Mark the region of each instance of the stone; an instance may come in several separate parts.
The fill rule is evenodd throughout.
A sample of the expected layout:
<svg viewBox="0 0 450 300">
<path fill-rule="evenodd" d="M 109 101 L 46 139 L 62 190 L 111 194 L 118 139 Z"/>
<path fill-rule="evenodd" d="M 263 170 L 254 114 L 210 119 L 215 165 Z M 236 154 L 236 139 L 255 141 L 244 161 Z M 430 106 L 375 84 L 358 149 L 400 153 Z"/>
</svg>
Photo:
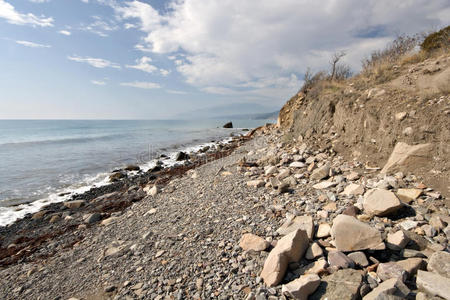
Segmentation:
<svg viewBox="0 0 450 300">
<path fill-rule="evenodd" d="M 285 169 L 281 170 L 277 176 L 277 179 L 282 180 L 286 178 L 291 174 L 289 169 Z"/>
<path fill-rule="evenodd" d="M 427 268 L 428 270 L 438 274 L 447 278 L 450 278 L 450 253 L 442 251 L 437 251 L 432 254 L 429 260 Z"/>
<path fill-rule="evenodd" d="M 429 294 L 433 296 L 438 296 L 448 300 L 450 300 L 450 279 L 442 276 L 436 273 L 429 272 L 418 270 L 416 282 L 418 289 L 424 291 Z"/>
<path fill-rule="evenodd" d="M 420 189 L 398 189 L 397 193 L 396 193 L 398 198 L 404 203 L 410 204 L 414 199 L 415 200 L 422 194 L 422 190 Z"/>
<path fill-rule="evenodd" d="M 109 218 L 102 220 L 100 224 L 106 226 L 107 226 L 115 222 L 120 218 L 117 217 L 109 217 Z"/>
<path fill-rule="evenodd" d="M 438 232 L 439 232 L 445 228 L 445 226 L 440 217 L 435 215 L 436 216 L 431 217 L 429 221 L 429 224 Z"/>
<path fill-rule="evenodd" d="M 223 127 L 224 128 L 228 129 L 233 128 L 233 123 L 232 122 L 228 122 L 224 124 Z"/>
<path fill-rule="evenodd" d="M 298 229 L 300 229 L 305 230 L 309 239 L 312 240 L 314 235 L 314 225 L 313 218 L 310 216 L 297 216 L 292 219 L 288 219 L 277 231 L 280 235 L 285 235 L 290 233 Z"/>
<path fill-rule="evenodd" d="M 343 195 L 350 196 L 363 195 L 365 190 L 363 185 L 351 183 L 352 184 L 347 185 L 343 192 L 342 193 Z"/>
<path fill-rule="evenodd" d="M 312 300 L 319 300 L 317 299 L 326 300 L 324 299 L 333 300 L 353 300 L 358 298 L 359 294 L 359 290 L 362 283 L 362 279 L 363 277 L 360 271 L 352 269 L 343 269 L 336 272 L 328 276 L 322 278 L 321 283 L 315 293 L 314 293 L 307 299 Z"/>
<path fill-rule="evenodd" d="M 399 200 L 395 195 L 395 194 L 387 190 L 381 189 L 372 189 L 367 192 L 364 196 L 363 206 L 366 213 L 371 215 L 382 216 L 386 216 L 391 214 L 395 212 L 402 207 L 402 203 Z"/>
<path fill-rule="evenodd" d="M 375 249 L 379 247 L 382 241 L 380 232 L 375 228 L 358 220 L 353 217 L 345 215 L 338 215 L 333 221 L 333 225 L 331 230 L 331 234 L 335 242 L 337 250 L 342 251 L 355 251 L 369 249 Z"/>
<path fill-rule="evenodd" d="M 264 239 L 256 235 L 249 233 L 245 233 L 241 238 L 239 244 L 240 247 L 245 251 L 253 250 L 254 251 L 263 251 L 267 249 L 269 247 L 270 243 Z"/>
<path fill-rule="evenodd" d="M 388 234 L 386 242 L 386 246 L 390 249 L 395 251 L 399 251 L 403 249 L 408 243 L 409 239 L 402 230 L 400 230 L 396 232 L 391 234 Z"/>
<path fill-rule="evenodd" d="M 372 88 L 367 91 L 367 100 L 373 99 L 376 98 L 383 96 L 386 92 L 384 89 L 378 88 Z"/>
<path fill-rule="evenodd" d="M 184 152 L 181 151 L 176 154 L 175 159 L 177 161 L 181 161 L 188 160 L 189 158 L 189 154 L 188 154 Z"/>
<path fill-rule="evenodd" d="M 309 264 L 305 266 L 300 269 L 300 274 L 317 274 L 322 273 L 324 272 L 326 267 L 328 267 L 328 264 L 325 258 L 319 258 L 318 260 Z"/>
<path fill-rule="evenodd" d="M 402 142 L 398 142 L 394 148 L 387 162 L 383 168 L 380 172 L 382 174 L 389 173 L 393 173 L 401 171 L 404 172 L 409 170 L 414 171 L 418 168 L 422 167 L 432 160 L 432 156 L 433 144 L 424 144 L 412 145 L 412 146 Z"/>
<path fill-rule="evenodd" d="M 395 114 L 395 118 L 397 121 L 401 121 L 406 118 L 407 114 L 406 112 L 400 112 Z"/>
<path fill-rule="evenodd" d="M 58 222 L 61 218 L 60 216 L 56 214 L 57 215 L 54 215 L 50 218 L 49 223 L 54 223 Z"/>
<path fill-rule="evenodd" d="M 312 243 L 308 248 L 305 255 L 305 258 L 309 260 L 312 260 L 323 255 L 323 251 L 321 247 L 316 243 Z"/>
<path fill-rule="evenodd" d="M 266 183 L 262 180 L 252 180 L 247 182 L 247 186 L 256 188 L 263 187 L 265 184 Z"/>
<path fill-rule="evenodd" d="M 85 204 L 86 202 L 83 200 L 72 200 L 74 201 L 69 201 L 63 202 L 63 205 L 68 208 L 70 209 L 74 209 L 79 208 Z"/>
<path fill-rule="evenodd" d="M 347 180 L 349 181 L 353 181 L 359 179 L 360 175 L 356 172 L 355 171 L 351 171 L 346 177 Z"/>
<path fill-rule="evenodd" d="M 416 275 L 419 269 L 424 270 L 426 265 L 424 260 L 421 258 L 408 258 L 408 259 L 397 261 L 396 264 L 400 265 L 409 275 L 410 277 Z"/>
<path fill-rule="evenodd" d="M 400 227 L 407 231 L 408 231 L 417 227 L 418 223 L 415 221 L 410 220 L 406 220 L 399 223 L 399 225 Z"/>
<path fill-rule="evenodd" d="M 359 208 L 353 205 L 349 205 L 351 206 L 346 207 L 342 214 L 354 217 L 356 217 L 360 212 Z"/>
<path fill-rule="evenodd" d="M 274 249 L 269 254 L 264 264 L 264 266 L 260 276 L 269 287 L 275 286 L 279 284 L 283 278 L 287 269 L 289 263 L 299 261 L 304 254 L 309 244 L 309 240 L 305 230 L 296 229 L 279 240 Z"/>
<path fill-rule="evenodd" d="M 407 273 L 400 265 L 395 263 L 396 262 L 389 262 L 385 263 L 380 263 L 377 268 L 377 276 L 383 281 L 393 278 L 399 279 L 403 282 L 405 281 L 407 277 Z"/>
<path fill-rule="evenodd" d="M 330 163 L 329 165 L 328 163 L 323 166 L 314 170 L 310 176 L 310 180 L 321 180 L 329 176 L 330 168 Z"/>
<path fill-rule="evenodd" d="M 289 166 L 289 167 L 294 168 L 302 168 L 306 167 L 306 164 L 305 163 L 296 161 L 297 162 L 292 162 Z"/>
<path fill-rule="evenodd" d="M 336 202 L 331 202 L 329 203 L 323 207 L 323 210 L 330 212 L 333 212 L 337 210 L 337 206 Z"/>
<path fill-rule="evenodd" d="M 50 211 L 47 210 L 43 210 L 39 211 L 33 214 L 32 219 L 37 220 L 35 219 L 40 219 L 46 214 Z"/>
<path fill-rule="evenodd" d="M 157 185 L 152 185 L 154 186 L 148 186 L 144 187 L 143 191 L 147 193 L 147 195 L 154 197 L 155 196 L 159 193 L 159 189 L 158 189 Z"/>
<path fill-rule="evenodd" d="M 313 184 L 313 188 L 318 189 L 326 189 L 337 185 L 337 183 L 336 182 L 324 181 L 319 183 L 318 183 L 314 185 Z"/>
<path fill-rule="evenodd" d="M 353 252 L 348 254 L 347 257 L 351 259 L 355 264 L 361 266 L 361 267 L 365 267 L 369 265 L 369 263 L 366 256 L 363 252 L 359 251 L 355 252 Z"/>
<path fill-rule="evenodd" d="M 363 297 L 363 300 L 380 300 L 384 299 L 388 300 L 397 300 L 406 299 L 406 298 L 410 292 L 409 288 L 401 281 L 395 278 L 393 278 L 379 284 L 378 286 L 369 293 Z"/>
<path fill-rule="evenodd" d="M 328 254 L 328 262 L 330 266 L 331 267 L 335 267 L 339 269 L 352 268 L 354 267 L 354 261 L 349 258 L 343 253 L 339 251 L 330 251 Z"/>
<path fill-rule="evenodd" d="M 331 227 L 330 225 L 326 223 L 321 223 L 323 224 L 319 224 L 316 235 L 317 238 L 324 238 L 330 236 Z"/>
<path fill-rule="evenodd" d="M 405 258 L 412 258 L 416 257 L 420 258 L 424 258 L 427 256 L 420 251 L 412 249 L 403 249 L 401 252 L 401 256 Z"/>
<path fill-rule="evenodd" d="M 414 131 L 412 127 L 406 127 L 402 132 L 405 136 L 409 136 L 413 134 L 414 132 Z"/>
<path fill-rule="evenodd" d="M 277 167 L 275 166 L 269 166 L 265 171 L 265 175 L 267 176 L 273 174 L 277 172 Z"/>
<path fill-rule="evenodd" d="M 93 213 L 84 216 L 84 220 L 86 224 L 92 224 L 97 222 L 101 220 L 102 217 L 100 213 Z"/>
<path fill-rule="evenodd" d="M 282 286 L 282 294 L 291 298 L 296 299 L 303 300 L 307 300 L 309 295 L 313 293 L 317 289 L 320 284 L 320 277 L 315 274 L 309 274 L 301 276 L 301 277 Z"/>
</svg>

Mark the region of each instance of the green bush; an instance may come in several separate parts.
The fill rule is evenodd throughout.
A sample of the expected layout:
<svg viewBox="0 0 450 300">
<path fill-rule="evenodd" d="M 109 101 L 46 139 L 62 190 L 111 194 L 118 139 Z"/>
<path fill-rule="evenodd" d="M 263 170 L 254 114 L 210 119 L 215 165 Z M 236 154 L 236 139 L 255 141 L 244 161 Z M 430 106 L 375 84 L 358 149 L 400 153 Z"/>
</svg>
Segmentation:
<svg viewBox="0 0 450 300">
<path fill-rule="evenodd" d="M 450 26 L 447 26 L 447 27 L 440 30 L 440 31 L 429 34 L 424 40 L 421 45 L 421 49 L 427 52 L 431 52 L 436 50 L 439 49 L 448 48 L 450 45 Z"/>
</svg>

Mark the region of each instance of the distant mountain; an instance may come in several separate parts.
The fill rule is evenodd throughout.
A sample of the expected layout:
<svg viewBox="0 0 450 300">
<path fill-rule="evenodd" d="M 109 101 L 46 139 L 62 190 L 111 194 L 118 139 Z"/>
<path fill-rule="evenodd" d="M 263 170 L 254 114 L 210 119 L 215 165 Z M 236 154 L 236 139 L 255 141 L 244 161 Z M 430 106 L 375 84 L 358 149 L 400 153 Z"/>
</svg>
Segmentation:
<svg viewBox="0 0 450 300">
<path fill-rule="evenodd" d="M 208 107 L 191 111 L 185 112 L 177 115 L 176 118 L 183 119 L 192 119 L 196 118 L 211 119 L 211 118 L 218 119 L 232 119 L 230 118 L 239 119 L 269 119 L 273 117 L 275 118 L 278 116 L 279 108 L 275 106 L 265 106 L 260 104 L 246 103 L 233 103 L 231 104 Z"/>
</svg>

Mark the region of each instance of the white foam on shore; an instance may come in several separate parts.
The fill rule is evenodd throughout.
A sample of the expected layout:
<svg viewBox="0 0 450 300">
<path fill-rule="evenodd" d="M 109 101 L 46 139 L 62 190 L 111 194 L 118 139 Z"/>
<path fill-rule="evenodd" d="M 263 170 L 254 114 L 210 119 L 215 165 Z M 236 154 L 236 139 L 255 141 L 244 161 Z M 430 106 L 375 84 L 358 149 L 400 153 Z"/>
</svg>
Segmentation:
<svg viewBox="0 0 450 300">
<path fill-rule="evenodd" d="M 5 226 L 14 223 L 15 221 L 24 217 L 28 214 L 32 214 L 38 212 L 43 207 L 52 203 L 55 203 L 67 201 L 71 199 L 73 195 L 82 194 L 89 191 L 91 188 L 104 186 L 110 184 L 109 177 L 110 173 L 101 173 L 87 178 L 83 181 L 53 193 L 46 198 L 41 199 L 28 203 L 7 207 L 0 207 L 0 226 Z M 204 143 L 189 147 L 169 153 L 167 158 L 162 160 L 164 164 L 163 167 L 170 167 L 181 163 L 176 160 L 176 156 L 179 151 L 190 153 L 198 152 L 201 149 L 207 146 L 211 147 L 220 143 L 225 144 L 232 142 L 232 137 L 228 137 L 217 142 Z M 145 172 L 154 167 L 159 159 L 154 159 L 141 165 L 140 168 Z M 138 172 L 129 172 L 130 177 L 139 173 Z"/>
</svg>

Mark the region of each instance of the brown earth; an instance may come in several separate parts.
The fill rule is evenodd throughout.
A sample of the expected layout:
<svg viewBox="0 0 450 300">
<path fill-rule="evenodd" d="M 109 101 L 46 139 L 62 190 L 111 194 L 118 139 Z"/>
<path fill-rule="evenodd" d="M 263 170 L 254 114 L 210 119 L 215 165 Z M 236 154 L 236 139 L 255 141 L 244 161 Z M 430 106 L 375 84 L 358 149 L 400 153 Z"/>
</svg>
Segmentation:
<svg viewBox="0 0 450 300">
<path fill-rule="evenodd" d="M 279 116 L 278 124 L 284 132 L 286 141 L 304 139 L 318 148 L 334 151 L 348 159 L 356 159 L 371 167 L 382 168 L 388 159 L 395 145 L 400 141 L 412 145 L 430 143 L 434 145 L 428 164 L 423 167 L 413 167 L 408 170 L 426 184 L 440 191 L 448 198 L 450 194 L 450 94 L 450 53 L 437 57 L 430 58 L 418 63 L 407 63 L 389 66 L 384 69 L 381 79 L 374 80 L 363 75 L 359 75 L 343 82 L 322 82 L 313 87 L 307 94 L 299 93 L 290 99 L 282 109 Z M 403 117 L 396 115 L 400 113 L 404 113 Z"/>
</svg>

